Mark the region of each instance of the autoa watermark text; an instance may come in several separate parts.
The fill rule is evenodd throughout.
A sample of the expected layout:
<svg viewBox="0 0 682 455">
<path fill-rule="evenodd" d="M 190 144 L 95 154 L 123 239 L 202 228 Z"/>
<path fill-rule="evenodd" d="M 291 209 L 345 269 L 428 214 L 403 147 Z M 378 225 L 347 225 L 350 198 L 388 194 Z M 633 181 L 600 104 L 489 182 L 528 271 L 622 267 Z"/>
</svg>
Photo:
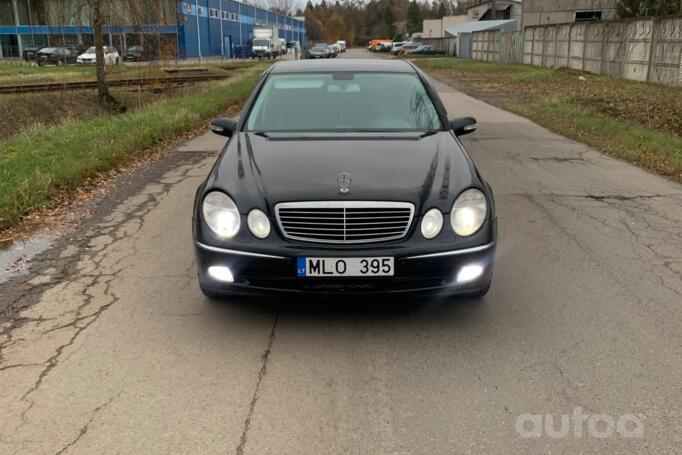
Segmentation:
<svg viewBox="0 0 682 455">
<path fill-rule="evenodd" d="M 618 416 L 613 416 L 605 414 L 588 414 L 580 407 L 576 407 L 571 414 L 551 415 L 532 414 L 526 413 L 518 416 L 515 423 L 515 431 L 522 438 L 536 438 L 547 437 L 558 439 L 571 437 L 575 438 L 592 437 L 602 439 L 613 437 L 630 438 L 643 438 L 644 432 L 643 415 L 625 414 Z"/>
</svg>

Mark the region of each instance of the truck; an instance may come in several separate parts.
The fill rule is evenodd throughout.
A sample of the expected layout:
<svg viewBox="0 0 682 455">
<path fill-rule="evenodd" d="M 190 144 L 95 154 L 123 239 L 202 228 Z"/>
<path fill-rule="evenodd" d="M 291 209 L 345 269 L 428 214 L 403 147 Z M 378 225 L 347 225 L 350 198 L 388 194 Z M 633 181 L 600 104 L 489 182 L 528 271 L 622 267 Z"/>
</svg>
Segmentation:
<svg viewBox="0 0 682 455">
<path fill-rule="evenodd" d="M 276 25 L 269 27 L 258 27 L 254 28 L 253 33 L 252 50 L 253 58 L 274 58 L 280 55 L 282 46 L 279 36 L 279 29 Z"/>
</svg>

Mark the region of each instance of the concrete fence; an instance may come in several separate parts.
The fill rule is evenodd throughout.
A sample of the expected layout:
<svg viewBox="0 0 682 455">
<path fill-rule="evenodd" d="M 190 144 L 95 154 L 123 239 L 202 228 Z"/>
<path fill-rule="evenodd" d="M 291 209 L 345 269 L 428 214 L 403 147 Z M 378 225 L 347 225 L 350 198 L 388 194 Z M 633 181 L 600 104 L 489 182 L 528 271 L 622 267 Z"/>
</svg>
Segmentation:
<svg viewBox="0 0 682 455">
<path fill-rule="evenodd" d="M 497 63 L 522 63 L 523 57 L 523 34 L 520 32 L 502 32 L 498 30 L 496 31 L 489 31 L 473 32 L 471 40 L 471 58 L 478 60 Z"/>
<path fill-rule="evenodd" d="M 564 67 L 629 79 L 673 86 L 682 86 L 682 18 L 648 18 L 637 20 L 595 22 L 526 27 L 523 33 L 523 63 L 554 68 Z"/>
</svg>

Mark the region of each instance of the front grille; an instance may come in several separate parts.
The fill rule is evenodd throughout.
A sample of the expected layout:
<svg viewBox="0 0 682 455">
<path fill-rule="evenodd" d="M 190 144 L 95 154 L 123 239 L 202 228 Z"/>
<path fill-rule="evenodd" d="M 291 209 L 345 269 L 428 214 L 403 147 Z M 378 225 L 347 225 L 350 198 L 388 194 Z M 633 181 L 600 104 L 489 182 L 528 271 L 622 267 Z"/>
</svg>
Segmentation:
<svg viewBox="0 0 682 455">
<path fill-rule="evenodd" d="M 345 244 L 379 242 L 401 239 L 407 235 L 414 215 L 414 205 L 410 203 L 393 202 L 331 201 L 329 202 L 304 202 L 282 203 L 276 205 L 277 220 L 285 238 L 309 242 Z"/>
</svg>

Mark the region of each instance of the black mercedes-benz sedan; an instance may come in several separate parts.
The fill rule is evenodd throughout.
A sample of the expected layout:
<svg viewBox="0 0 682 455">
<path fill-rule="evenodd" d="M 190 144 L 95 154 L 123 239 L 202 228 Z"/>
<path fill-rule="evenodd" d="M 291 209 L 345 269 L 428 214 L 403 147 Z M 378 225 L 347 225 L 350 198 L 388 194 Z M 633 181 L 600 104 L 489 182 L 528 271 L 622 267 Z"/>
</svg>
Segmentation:
<svg viewBox="0 0 682 455">
<path fill-rule="evenodd" d="M 209 298 L 241 294 L 296 293 L 439 293 L 478 297 L 486 295 L 491 283 L 496 242 L 496 218 L 492 190 L 482 177 L 457 137 L 475 131 L 477 121 L 469 116 L 448 121 L 444 107 L 427 77 L 410 62 L 392 60 L 303 61 L 278 62 L 262 75 L 238 122 L 223 117 L 212 121 L 212 131 L 230 138 L 206 180 L 199 186 L 194 205 L 193 230 L 200 288 Z"/>
</svg>

